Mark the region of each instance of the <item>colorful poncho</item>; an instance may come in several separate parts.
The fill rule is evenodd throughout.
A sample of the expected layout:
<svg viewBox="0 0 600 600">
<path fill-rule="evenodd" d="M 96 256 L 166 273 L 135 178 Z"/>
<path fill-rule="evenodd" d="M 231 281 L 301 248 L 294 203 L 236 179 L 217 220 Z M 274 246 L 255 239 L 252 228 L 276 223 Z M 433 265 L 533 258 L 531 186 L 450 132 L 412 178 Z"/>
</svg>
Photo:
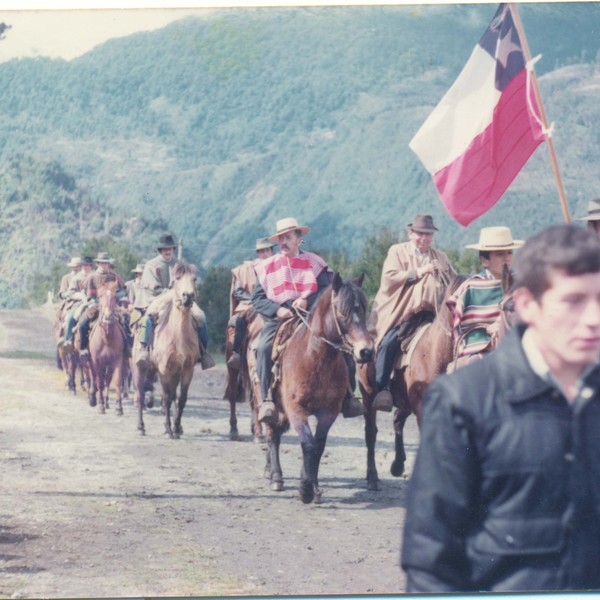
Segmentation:
<svg viewBox="0 0 600 600">
<path fill-rule="evenodd" d="M 449 300 L 448 303 L 454 315 L 454 329 L 455 341 L 459 341 L 457 352 L 457 356 L 463 356 L 488 351 L 491 337 L 486 331 L 486 327 L 492 324 L 500 317 L 501 311 L 499 304 L 503 297 L 503 293 L 501 281 L 492 277 L 488 272 L 482 272 L 469 278 L 460 286 Z"/>
<path fill-rule="evenodd" d="M 307 298 L 318 289 L 317 277 L 327 266 L 324 260 L 315 254 L 308 252 L 302 252 L 296 257 L 288 257 L 282 254 L 277 254 L 261 262 L 256 268 L 258 279 L 268 299 L 279 304 L 283 304 L 288 301 L 292 302 L 299 298 Z"/>
</svg>

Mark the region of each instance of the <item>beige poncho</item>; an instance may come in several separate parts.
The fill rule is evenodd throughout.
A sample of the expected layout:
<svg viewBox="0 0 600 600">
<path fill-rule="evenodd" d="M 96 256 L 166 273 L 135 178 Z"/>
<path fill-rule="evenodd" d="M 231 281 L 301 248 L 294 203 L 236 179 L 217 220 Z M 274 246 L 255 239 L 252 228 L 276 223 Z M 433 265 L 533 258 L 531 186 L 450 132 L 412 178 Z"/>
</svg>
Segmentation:
<svg viewBox="0 0 600 600">
<path fill-rule="evenodd" d="M 421 310 L 435 311 L 437 297 L 443 286 L 440 276 L 427 274 L 419 280 L 412 284 L 406 284 L 410 273 L 415 272 L 417 268 L 428 265 L 434 258 L 439 261 L 441 270 L 447 278 L 452 277 L 455 273 L 445 253 L 432 248 L 425 254 L 420 254 L 411 241 L 390 246 L 382 271 L 380 287 L 375 297 L 369 322 L 371 334 L 373 335 L 377 347 L 388 330 L 401 322 L 405 316 L 409 316 Z"/>
</svg>

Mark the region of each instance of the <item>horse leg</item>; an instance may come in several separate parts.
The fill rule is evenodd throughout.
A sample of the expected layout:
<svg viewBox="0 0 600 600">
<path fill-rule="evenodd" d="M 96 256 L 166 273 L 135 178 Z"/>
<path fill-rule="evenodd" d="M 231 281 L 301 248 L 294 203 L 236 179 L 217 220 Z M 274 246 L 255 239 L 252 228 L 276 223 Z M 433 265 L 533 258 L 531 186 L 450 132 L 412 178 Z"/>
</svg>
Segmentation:
<svg viewBox="0 0 600 600">
<path fill-rule="evenodd" d="M 116 405 L 115 410 L 117 416 L 122 416 L 123 414 L 122 402 L 123 390 L 123 380 L 122 361 L 121 364 L 117 366 L 116 375 L 114 379 L 116 383 L 115 386 L 115 391 L 116 397 L 115 401 Z M 113 379 L 113 377 L 110 378 Z"/>
<path fill-rule="evenodd" d="M 403 431 L 405 423 L 411 413 L 409 411 L 398 408 L 394 416 L 395 449 L 395 457 L 390 469 L 392 476 L 399 477 L 404 473 L 404 467 L 406 459 L 406 455 L 404 446 Z"/>
<path fill-rule="evenodd" d="M 378 430 L 377 425 L 377 411 L 370 405 L 364 416 L 365 422 L 365 441 L 367 448 L 367 489 L 373 491 L 378 491 L 380 488 L 378 474 L 375 457 L 375 450 Z"/>
<path fill-rule="evenodd" d="M 271 482 L 270 487 L 272 491 L 283 491 L 283 480 L 282 471 L 280 463 L 279 451 L 282 432 L 281 428 L 277 425 L 267 425 L 267 466 L 265 470 L 268 468 L 269 478 Z"/>
<path fill-rule="evenodd" d="M 186 375 L 184 380 L 181 381 L 179 399 L 176 404 L 177 410 L 174 421 L 174 432 L 175 438 L 179 439 L 183 432 L 181 421 L 184 409 L 187 402 L 188 389 L 191 382 L 191 376 Z"/>
<path fill-rule="evenodd" d="M 172 381 L 165 381 L 161 376 L 161 382 L 163 390 L 162 406 L 165 416 L 165 434 L 169 436 L 169 438 L 174 439 L 171 418 L 171 407 L 173 402 L 176 401 L 176 387 L 173 386 Z"/>
<path fill-rule="evenodd" d="M 229 403 L 229 423 L 230 427 L 229 438 L 232 441 L 237 441 L 240 439 L 237 424 L 236 406 L 237 400 L 237 394 L 239 390 L 238 380 L 239 372 L 227 367 L 227 383 L 225 392 L 225 396 Z"/>
</svg>

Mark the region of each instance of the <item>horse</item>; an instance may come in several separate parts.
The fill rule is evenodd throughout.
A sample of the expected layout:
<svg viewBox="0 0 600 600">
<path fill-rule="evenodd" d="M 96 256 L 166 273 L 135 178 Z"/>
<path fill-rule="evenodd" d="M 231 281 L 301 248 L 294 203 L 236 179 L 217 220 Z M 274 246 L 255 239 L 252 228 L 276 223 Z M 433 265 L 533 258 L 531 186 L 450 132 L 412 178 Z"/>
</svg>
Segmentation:
<svg viewBox="0 0 600 600">
<path fill-rule="evenodd" d="M 90 359 L 93 375 L 93 385 L 89 395 L 90 406 L 94 406 L 97 402 L 99 412 L 104 414 L 109 405 L 108 399 L 111 382 L 114 382 L 116 393 L 116 415 L 123 415 L 122 402 L 122 387 L 126 345 L 123 327 L 119 319 L 116 294 L 118 284 L 116 280 L 108 280 L 98 291 L 98 317 L 90 332 L 89 339 L 89 347 Z M 99 396 L 96 401 L 96 392 Z"/>
<path fill-rule="evenodd" d="M 433 322 L 422 327 L 413 337 L 406 356 L 410 355 L 410 363 L 406 366 L 399 366 L 397 361 L 391 382 L 390 389 L 396 409 L 394 417 L 395 449 L 395 456 L 390 469 L 392 475 L 398 477 L 403 474 L 406 457 L 404 446 L 403 431 L 407 418 L 414 413 L 420 425 L 422 410 L 422 401 L 426 388 L 436 377 L 445 372 L 454 355 L 453 332 L 453 315 L 446 302 L 466 277 L 458 275 L 450 281 L 441 295 L 441 299 L 437 304 Z M 365 417 L 365 440 L 367 448 L 367 486 L 369 490 L 379 490 L 379 480 L 375 460 L 375 448 L 377 435 L 376 410 L 372 403 L 377 391 L 373 383 L 375 379 L 375 365 L 373 361 L 359 366 L 358 375 L 360 388 L 366 410 Z"/>
<path fill-rule="evenodd" d="M 57 367 L 65 373 L 65 387 L 75 395 L 77 391 L 77 375 L 79 375 L 79 385 L 81 389 L 87 392 L 91 389 L 91 378 L 89 370 L 84 368 L 83 362 L 80 358 L 74 334 L 73 344 L 67 347 L 64 343 L 65 326 L 64 321 L 66 308 L 66 304 L 63 302 L 56 312 L 55 328 Z M 76 334 L 77 330 L 73 333 Z"/>
<path fill-rule="evenodd" d="M 263 321 L 259 314 L 250 321 L 245 335 L 240 354 L 242 361 L 239 369 L 233 369 L 227 364 L 227 374 L 226 387 L 223 398 L 229 402 L 230 408 L 230 430 L 229 437 L 233 442 L 240 439 L 237 423 L 236 404 L 249 399 L 252 413 L 251 422 L 251 431 L 255 442 L 259 443 L 264 440 L 262 426 L 258 419 L 258 403 L 257 399 L 260 395 L 256 388 L 257 380 L 254 368 L 255 363 L 254 356 L 254 344 L 262 330 Z M 228 326 L 226 334 L 226 360 L 232 355 L 232 337 L 231 326 Z"/>
<path fill-rule="evenodd" d="M 194 367 L 200 356 L 200 348 L 196 324 L 192 316 L 192 308 L 196 295 L 196 267 L 179 261 L 173 267 L 171 288 L 163 293 L 168 295 L 165 299 L 164 312 L 160 315 L 156 328 L 150 366 L 145 368 L 135 364 L 135 352 L 133 361 L 134 366 L 133 373 L 138 413 L 138 429 L 144 436 L 145 428 L 143 419 L 144 399 L 144 392 L 151 378 L 153 369 L 157 370 L 162 389 L 163 407 L 165 415 L 165 433 L 172 439 L 179 439 L 183 431 L 181 424 L 182 414 L 187 401 L 188 390 L 194 373 Z M 175 415 L 171 422 L 171 406 L 175 403 Z"/>
<path fill-rule="evenodd" d="M 299 436 L 302 452 L 302 464 L 299 493 L 302 503 L 321 502 L 321 494 L 318 481 L 318 473 L 329 430 L 340 412 L 343 401 L 349 389 L 349 368 L 344 353 L 358 362 L 366 362 L 372 359 L 374 345 L 366 326 L 367 297 L 361 288 L 363 278 L 353 281 L 343 282 L 339 274 L 335 272 L 331 285 L 321 294 L 308 318 L 296 328 L 281 350 L 278 373 L 272 391 L 273 400 L 278 410 L 277 422 L 266 424 L 268 450 L 265 474 L 270 479 L 272 491 L 283 490 L 283 480 L 279 454 L 281 436 L 291 425 Z M 312 415 L 316 419 L 315 434 L 308 421 Z"/>
</svg>

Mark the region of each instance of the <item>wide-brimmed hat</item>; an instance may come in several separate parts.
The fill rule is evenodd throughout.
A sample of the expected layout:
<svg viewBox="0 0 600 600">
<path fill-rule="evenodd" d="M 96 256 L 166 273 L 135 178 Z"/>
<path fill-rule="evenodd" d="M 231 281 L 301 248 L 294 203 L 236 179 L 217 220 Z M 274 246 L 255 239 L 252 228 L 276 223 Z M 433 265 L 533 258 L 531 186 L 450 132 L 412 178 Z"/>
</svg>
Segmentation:
<svg viewBox="0 0 600 600">
<path fill-rule="evenodd" d="M 142 273 L 144 269 L 144 263 L 138 263 L 135 268 L 131 270 L 131 272 L 136 273 Z"/>
<path fill-rule="evenodd" d="M 290 218 L 286 218 L 278 220 L 276 224 L 276 233 L 272 235 L 267 239 L 271 240 L 276 241 L 279 236 L 291 231 L 299 230 L 302 237 L 310 232 L 310 228 L 305 226 L 300 226 L 295 218 L 288 217 Z"/>
<path fill-rule="evenodd" d="M 433 233 L 438 230 L 435 226 L 431 215 L 416 215 L 412 223 L 408 224 L 408 227 L 412 230 L 416 232 L 423 233 Z"/>
<path fill-rule="evenodd" d="M 524 240 L 513 240 L 510 228 L 503 226 L 497 226 L 493 227 L 487 227 L 480 230 L 479 242 L 476 244 L 467 245 L 466 248 L 482 251 L 494 251 L 509 250 L 519 248 L 525 243 Z"/>
<path fill-rule="evenodd" d="M 176 248 L 177 244 L 174 239 L 172 235 L 164 235 L 160 237 L 158 246 L 157 247 L 158 250 L 170 248 Z"/>
<path fill-rule="evenodd" d="M 584 217 L 579 218 L 576 220 L 585 221 L 591 221 L 600 220 L 600 198 L 589 200 L 588 207 L 588 214 Z"/>
<path fill-rule="evenodd" d="M 113 261 L 108 252 L 99 252 L 97 257 L 93 260 L 97 263 L 107 263 L 111 264 Z"/>
<path fill-rule="evenodd" d="M 273 248 L 276 244 L 276 242 L 272 241 L 268 238 L 264 237 L 266 238 L 258 238 L 256 241 L 255 250 L 257 251 L 265 249 Z"/>
<path fill-rule="evenodd" d="M 69 267 L 73 267 L 80 266 L 82 261 L 80 257 L 74 257 L 76 256 L 72 257 L 67 265 Z"/>
</svg>

